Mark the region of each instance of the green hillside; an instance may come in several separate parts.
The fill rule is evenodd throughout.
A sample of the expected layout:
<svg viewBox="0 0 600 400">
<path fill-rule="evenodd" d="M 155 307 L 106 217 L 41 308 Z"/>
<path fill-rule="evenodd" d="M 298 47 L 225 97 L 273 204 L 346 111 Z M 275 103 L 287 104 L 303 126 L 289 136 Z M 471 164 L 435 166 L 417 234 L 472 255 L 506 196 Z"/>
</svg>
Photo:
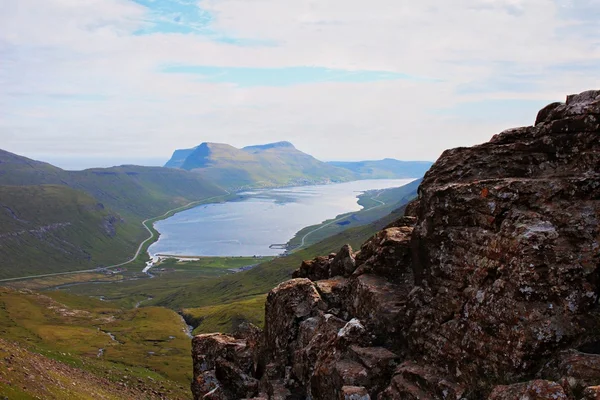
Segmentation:
<svg viewBox="0 0 600 400">
<path fill-rule="evenodd" d="M 94 198 L 83 192 L 59 185 L 37 185 L 33 186 L 0 186 L 0 279 L 14 277 L 90 268 L 116 260 L 125 260 L 131 256 L 138 243 L 139 227 L 128 223 L 118 214 L 106 208 Z"/>
<path fill-rule="evenodd" d="M 247 320 L 260 325 L 264 316 L 264 295 L 279 283 L 290 278 L 293 271 L 299 267 L 302 261 L 316 256 L 338 251 L 344 244 L 349 243 L 356 249 L 373 234 L 400 217 L 403 213 L 405 204 L 413 198 L 411 194 L 415 184 L 411 183 L 403 189 L 390 189 L 388 193 L 390 203 L 399 207 L 390 211 L 382 218 L 351 228 L 347 228 L 305 248 L 300 249 L 284 257 L 279 257 L 263 263 L 248 271 L 217 276 L 200 275 L 180 266 L 173 272 L 157 278 L 128 281 L 118 284 L 84 284 L 66 288 L 70 293 L 98 296 L 104 296 L 108 299 L 117 300 L 124 304 L 142 299 L 153 298 L 143 303 L 147 305 L 159 305 L 183 312 L 187 320 L 197 327 L 195 333 L 209 332 L 214 330 L 230 332 L 242 321 Z M 403 196 L 398 202 L 393 201 L 398 194 Z M 389 199 L 382 194 L 383 199 Z"/>
<path fill-rule="evenodd" d="M 191 344 L 182 319 L 174 311 L 157 307 L 124 310 L 111 303 L 54 291 L 41 294 L 25 290 L 13 290 L 0 287 L 0 398 L 21 399 L 41 398 L 46 399 L 189 399 L 189 383 L 191 379 L 189 356 Z"/>
<path fill-rule="evenodd" d="M 168 210 L 183 206 L 191 202 L 226 194 L 227 192 L 196 174 L 185 171 L 158 167 L 127 166 L 79 171 L 65 171 L 46 163 L 36 161 L 0 150 L 0 279 L 40 274 L 87 269 L 124 262 L 133 256 L 139 244 L 150 235 L 142 225 L 142 220 L 164 214 Z"/>
<path fill-rule="evenodd" d="M 358 202 L 364 208 L 357 212 L 353 212 L 340 215 L 316 225 L 306 227 L 299 231 L 288 243 L 288 248 L 294 248 L 313 244 L 343 231 L 347 229 L 362 226 L 374 222 L 388 215 L 404 205 L 417 196 L 417 189 L 422 180 L 421 178 L 401 187 L 369 191 L 361 195 Z"/>
<path fill-rule="evenodd" d="M 335 167 L 320 161 L 309 155 L 298 150 L 290 142 L 280 142 L 265 145 L 251 146 L 239 149 L 226 144 L 212 143 L 204 143 L 192 149 L 177 150 L 165 166 L 195 172 L 213 182 L 231 189 L 238 189 L 246 187 L 262 187 L 348 181 L 354 179 L 354 174 L 348 170 Z"/>
</svg>

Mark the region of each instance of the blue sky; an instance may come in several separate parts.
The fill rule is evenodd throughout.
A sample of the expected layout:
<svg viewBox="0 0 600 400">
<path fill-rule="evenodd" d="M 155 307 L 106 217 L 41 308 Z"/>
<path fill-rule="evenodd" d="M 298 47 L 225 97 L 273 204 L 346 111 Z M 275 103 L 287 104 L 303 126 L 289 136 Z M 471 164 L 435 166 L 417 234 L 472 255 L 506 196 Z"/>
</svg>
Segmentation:
<svg viewBox="0 0 600 400">
<path fill-rule="evenodd" d="M 3 2 L 0 17 L 0 138 L 3 149 L 42 159 L 56 160 L 59 165 L 93 166 L 135 162 L 154 164 L 167 159 L 175 148 L 189 148 L 203 141 L 224 142 L 237 146 L 286 140 L 321 159 L 359 160 L 389 157 L 410 160 L 434 160 L 445 148 L 477 144 L 508 127 L 531 124 L 539 108 L 568 94 L 597 87 L 600 76 L 600 0 L 424 0 L 417 2 L 398 0 L 373 0 L 367 9 L 359 0 L 298 1 L 262 0 L 21 0 Z"/>
</svg>

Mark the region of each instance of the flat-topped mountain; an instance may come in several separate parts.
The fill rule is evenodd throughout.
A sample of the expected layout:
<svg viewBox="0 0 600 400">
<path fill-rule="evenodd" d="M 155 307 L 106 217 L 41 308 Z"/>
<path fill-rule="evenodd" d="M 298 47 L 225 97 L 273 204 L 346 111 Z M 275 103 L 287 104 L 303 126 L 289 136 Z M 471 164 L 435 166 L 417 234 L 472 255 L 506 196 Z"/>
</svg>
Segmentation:
<svg viewBox="0 0 600 400">
<path fill-rule="evenodd" d="M 323 162 L 295 148 L 289 141 L 249 146 L 239 149 L 227 144 L 213 143 L 203 143 L 191 149 L 176 150 L 170 160 L 164 166 L 182 169 L 199 173 L 224 187 L 235 188 L 250 186 L 266 186 L 338 182 L 361 179 L 390 178 L 417 178 L 423 176 L 432 163 L 428 162 L 406 162 L 390 159 L 375 161 L 345 162 Z"/>
<path fill-rule="evenodd" d="M 210 180 L 224 187 L 236 189 L 248 186 L 261 186 L 294 185 L 317 183 L 339 182 L 348 181 L 354 179 L 354 174 L 348 170 L 336 167 L 320 161 L 309 155 L 298 150 L 290 142 L 279 142 L 264 145 L 250 146 L 239 149 L 227 144 L 213 143 L 203 143 L 193 149 L 177 150 L 165 165 L 167 167 L 178 168 L 198 173 Z"/>
<path fill-rule="evenodd" d="M 273 289 L 267 296 L 264 331 L 248 324 L 232 336 L 213 333 L 193 338 L 194 379 L 192 385 L 195 399 L 361 399 L 396 400 L 405 399 L 572 400 L 600 398 L 600 105 L 600 90 L 568 96 L 566 103 L 553 103 L 540 111 L 534 126 L 506 130 L 480 146 L 446 150 L 427 173 L 418 189 L 418 199 L 406 207 L 405 215 L 366 241 L 356 253 L 348 244 L 337 253 L 303 262 L 292 278 Z"/>
</svg>

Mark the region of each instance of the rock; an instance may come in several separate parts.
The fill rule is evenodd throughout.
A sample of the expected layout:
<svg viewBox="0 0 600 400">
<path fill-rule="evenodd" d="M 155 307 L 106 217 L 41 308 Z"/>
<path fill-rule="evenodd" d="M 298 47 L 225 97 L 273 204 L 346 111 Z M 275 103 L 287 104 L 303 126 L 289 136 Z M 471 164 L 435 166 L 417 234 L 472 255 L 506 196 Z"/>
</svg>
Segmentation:
<svg viewBox="0 0 600 400">
<path fill-rule="evenodd" d="M 258 394 L 259 381 L 255 379 L 247 374 L 231 362 L 221 358 L 216 360 L 215 373 L 218 380 L 226 391 L 231 394 L 232 399 L 250 398 Z"/>
<path fill-rule="evenodd" d="M 443 399 L 448 400 L 453 399 L 458 400 L 462 398 L 465 391 L 465 388 L 449 379 L 442 373 L 436 369 L 428 366 L 423 366 L 410 361 L 406 361 L 397 368 L 389 386 L 382 393 L 381 399 Z"/>
<path fill-rule="evenodd" d="M 324 348 L 328 348 L 334 341 L 337 337 L 338 333 L 346 324 L 346 322 L 330 314 L 326 314 L 306 319 L 301 323 L 298 337 L 295 343 L 296 348 L 292 365 L 294 377 L 303 385 L 308 385 L 318 359 Z"/>
<path fill-rule="evenodd" d="M 282 368 L 290 364 L 293 355 L 295 351 L 295 341 L 298 337 L 300 322 L 304 319 L 318 315 L 327 309 L 327 305 L 320 296 L 313 282 L 305 278 L 290 280 L 279 285 L 269 293 L 266 304 L 265 317 L 265 346 L 268 357 L 264 364 L 271 363 L 279 367 L 279 376 L 283 375 Z"/>
<path fill-rule="evenodd" d="M 592 386 L 584 389 L 582 399 L 585 400 L 600 400 L 600 386 Z"/>
<path fill-rule="evenodd" d="M 446 150 L 425 176 L 418 190 L 418 199 L 406 207 L 404 216 L 370 238 L 356 254 L 349 245 L 334 254 L 304 262 L 291 279 L 272 290 L 267 298 L 264 334 L 257 330 L 234 337 L 220 335 L 194 339 L 194 395 L 211 390 L 221 396 L 264 392 L 271 399 L 455 399 L 597 399 L 600 382 L 600 116 L 600 90 L 569 96 L 566 104 L 553 104 L 540 111 L 534 126 L 506 130 L 480 146 Z"/>
<path fill-rule="evenodd" d="M 356 267 L 355 258 L 352 249 L 350 245 L 344 245 L 331 262 L 330 273 L 331 277 L 339 276 L 343 276 L 348 277 L 353 273 Z"/>
<path fill-rule="evenodd" d="M 327 257 L 316 257 L 315 259 L 302 262 L 301 267 L 292 273 L 292 278 L 307 278 L 313 281 L 317 281 L 323 279 L 328 279 L 330 275 L 330 266 L 333 258 Z"/>
<path fill-rule="evenodd" d="M 600 354 L 588 354 L 572 349 L 560 352 L 554 359 L 545 365 L 539 374 L 544 378 L 558 381 L 563 380 L 567 382 L 570 389 L 575 392 L 580 392 L 587 387 L 600 385 Z"/>
<path fill-rule="evenodd" d="M 406 345 L 403 331 L 415 312 L 407 309 L 409 294 L 413 287 L 412 283 L 396 284 L 380 276 L 366 274 L 357 277 L 352 282 L 348 297 L 342 307 L 350 312 L 348 313 L 360 319 L 374 336 L 379 340 L 398 350 Z"/>
<path fill-rule="evenodd" d="M 583 114 L 595 110 L 598 104 L 597 94 L 585 93 L 571 99 L 569 104 L 554 108 L 547 118 L 536 126 L 505 131 L 487 143 L 477 146 L 446 151 L 426 175 L 419 189 L 418 219 L 412 235 L 412 265 L 416 281 L 425 288 L 426 299 L 417 299 L 421 304 L 407 333 L 410 349 L 450 371 L 461 370 L 463 380 L 483 376 L 498 376 L 505 382 L 515 382 L 532 376 L 531 368 L 585 334 L 588 324 L 583 316 L 588 315 L 598 299 L 598 248 L 600 204 L 600 147 L 597 114 Z M 478 385 L 475 378 L 468 384 Z"/>
<path fill-rule="evenodd" d="M 347 302 L 350 295 L 351 282 L 347 279 L 339 276 L 330 279 L 317 281 L 315 284 L 323 300 L 327 303 L 329 310 L 335 309 L 338 311 L 332 313 L 336 314 L 340 312 Z M 344 317 L 347 319 L 347 315 Z"/>
<path fill-rule="evenodd" d="M 214 392 L 209 398 L 219 399 L 228 397 L 222 389 L 214 390 L 229 382 L 218 377 L 216 370 L 218 365 L 222 365 L 227 362 L 235 366 L 237 371 L 250 376 L 254 374 L 255 370 L 254 358 L 255 356 L 254 348 L 248 346 L 245 340 L 222 334 L 205 334 L 196 336 L 192 340 L 192 344 L 193 366 L 194 378 L 191 389 L 195 399 L 201 399 L 210 392 Z"/>
<path fill-rule="evenodd" d="M 494 388 L 487 400 L 513 400 L 518 399 L 541 400 L 567 400 L 569 399 L 562 386 L 555 382 L 543 380 L 532 381 L 505 386 L 498 386 Z"/>
<path fill-rule="evenodd" d="M 362 387 L 350 386 L 343 386 L 340 398 L 342 400 L 370 400 L 371 398 L 367 392 L 366 388 Z"/>
<path fill-rule="evenodd" d="M 362 247 L 356 262 L 361 268 L 368 265 L 368 271 L 393 281 L 408 281 L 412 282 L 411 255 L 411 236 L 413 229 L 412 227 L 403 226 L 388 228 L 379 232 L 366 242 Z"/>
</svg>

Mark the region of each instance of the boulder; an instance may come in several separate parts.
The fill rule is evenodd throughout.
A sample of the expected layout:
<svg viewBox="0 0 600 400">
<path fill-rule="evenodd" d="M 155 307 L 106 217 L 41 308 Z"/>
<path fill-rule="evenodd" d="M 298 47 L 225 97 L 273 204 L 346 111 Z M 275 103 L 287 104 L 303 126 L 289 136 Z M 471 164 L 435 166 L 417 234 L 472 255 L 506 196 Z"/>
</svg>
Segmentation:
<svg viewBox="0 0 600 400">
<path fill-rule="evenodd" d="M 293 279 L 274 288 L 267 298 L 264 334 L 254 328 L 235 336 L 209 335 L 194 339 L 194 396 L 266 396 L 270 399 L 445 399 L 599 399 L 600 379 L 600 90 L 569 96 L 566 103 L 551 104 L 539 112 L 535 126 L 509 129 L 478 146 L 446 150 L 424 177 L 418 191 L 418 198 L 404 209 L 407 214 L 370 238 L 356 254 L 348 244 L 335 254 L 303 262 Z"/>
<path fill-rule="evenodd" d="M 331 261 L 330 274 L 331 277 L 340 276 L 349 277 L 353 273 L 356 268 L 356 263 L 354 254 L 350 245 L 344 245 L 336 255 L 334 259 Z"/>
<path fill-rule="evenodd" d="M 313 281 L 317 281 L 323 279 L 328 279 L 330 276 L 330 266 L 333 258 L 328 257 L 324 257 L 320 256 L 315 258 L 312 260 L 303 261 L 299 269 L 293 272 L 292 278 L 307 278 Z"/>
<path fill-rule="evenodd" d="M 567 400 L 570 398 L 565 392 L 563 387 L 559 383 L 543 380 L 535 380 L 533 381 L 504 386 L 498 386 L 494 388 L 487 400 L 514 400 L 518 399 L 541 400 Z"/>
</svg>

